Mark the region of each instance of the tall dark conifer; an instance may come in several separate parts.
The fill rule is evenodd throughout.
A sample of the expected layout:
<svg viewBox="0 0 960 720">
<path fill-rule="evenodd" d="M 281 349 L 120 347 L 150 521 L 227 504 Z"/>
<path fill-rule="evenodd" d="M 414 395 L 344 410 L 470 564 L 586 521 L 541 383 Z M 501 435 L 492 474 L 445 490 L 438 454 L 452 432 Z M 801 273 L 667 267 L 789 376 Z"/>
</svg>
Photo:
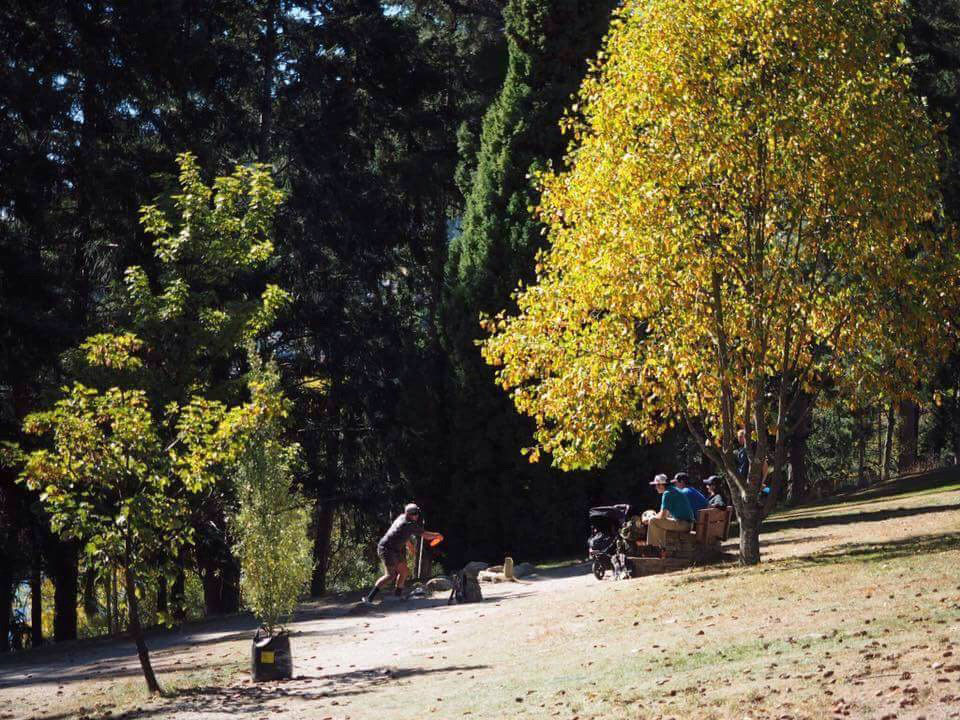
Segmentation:
<svg viewBox="0 0 960 720">
<path fill-rule="evenodd" d="M 580 540 L 572 530 L 583 525 L 570 512 L 580 514 L 591 501 L 605 499 L 610 486 L 597 475 L 566 476 L 541 464 L 531 466 L 521 455 L 521 447 L 531 444 L 532 426 L 517 415 L 507 397 L 493 383 L 493 372 L 482 363 L 475 342 L 480 336 L 479 315 L 507 308 L 518 282 L 530 280 L 534 274 L 534 257 L 541 244 L 540 224 L 529 211 L 538 202 L 531 175 L 549 163 L 560 163 L 567 141 L 558 124 L 599 48 L 615 3 L 611 0 L 510 0 L 503 9 L 509 61 L 501 90 L 486 113 L 478 137 L 465 126 L 458 136 L 464 155 L 457 177 L 467 197 L 460 231 L 451 242 L 446 266 L 447 288 L 444 312 L 445 339 L 452 367 L 448 394 L 451 404 L 446 451 L 449 476 L 429 492 L 442 496 L 441 503 L 458 525 L 450 546 L 454 556 L 489 558 L 507 551 L 540 554 L 570 551 Z M 628 496 L 637 471 L 628 462 L 616 462 L 606 476 L 629 480 L 614 492 Z M 533 506 L 537 507 L 537 522 L 529 521 Z"/>
</svg>

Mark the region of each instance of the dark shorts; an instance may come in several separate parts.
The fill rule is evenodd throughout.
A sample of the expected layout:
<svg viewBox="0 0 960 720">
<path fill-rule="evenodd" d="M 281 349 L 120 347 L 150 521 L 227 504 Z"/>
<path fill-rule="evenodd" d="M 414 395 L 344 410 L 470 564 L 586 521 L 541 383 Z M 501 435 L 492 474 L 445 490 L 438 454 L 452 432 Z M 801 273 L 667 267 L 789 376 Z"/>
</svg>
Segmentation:
<svg viewBox="0 0 960 720">
<path fill-rule="evenodd" d="M 404 554 L 383 546 L 378 546 L 377 553 L 381 561 L 386 572 L 390 573 L 394 572 L 398 564 L 404 561 Z"/>
</svg>

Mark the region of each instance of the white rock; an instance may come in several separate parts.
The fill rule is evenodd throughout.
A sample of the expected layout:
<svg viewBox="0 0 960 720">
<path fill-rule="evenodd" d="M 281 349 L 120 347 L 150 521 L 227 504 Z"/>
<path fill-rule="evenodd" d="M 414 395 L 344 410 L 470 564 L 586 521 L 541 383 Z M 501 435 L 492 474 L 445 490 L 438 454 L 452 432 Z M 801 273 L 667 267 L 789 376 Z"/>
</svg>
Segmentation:
<svg viewBox="0 0 960 720">
<path fill-rule="evenodd" d="M 453 586 L 451 580 L 446 577 L 441 576 L 439 577 L 432 578 L 426 582 L 425 587 L 428 592 L 437 592 L 450 591 Z"/>
<path fill-rule="evenodd" d="M 477 578 L 480 582 L 487 582 L 496 583 L 505 582 L 506 578 L 503 573 L 490 571 L 491 570 L 483 570 L 478 573 Z"/>
</svg>

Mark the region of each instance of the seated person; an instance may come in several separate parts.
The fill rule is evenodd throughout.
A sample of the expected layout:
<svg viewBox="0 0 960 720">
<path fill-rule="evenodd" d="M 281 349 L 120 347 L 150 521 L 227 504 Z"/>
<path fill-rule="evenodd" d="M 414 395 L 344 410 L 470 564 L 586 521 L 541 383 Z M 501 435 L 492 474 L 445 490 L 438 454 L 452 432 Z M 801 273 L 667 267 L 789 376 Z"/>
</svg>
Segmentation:
<svg viewBox="0 0 960 720">
<path fill-rule="evenodd" d="M 713 475 L 704 480 L 704 484 L 708 494 L 707 504 L 708 508 L 726 508 L 726 502 L 719 491 L 719 487 L 721 478 L 717 475 Z"/>
<path fill-rule="evenodd" d="M 686 496 L 692 508 L 695 517 L 700 510 L 707 508 L 708 504 L 707 498 L 697 489 L 689 485 L 689 476 L 684 471 L 676 474 L 672 482 L 680 492 Z"/>
<path fill-rule="evenodd" d="M 694 521 L 694 514 L 686 495 L 670 485 L 667 476 L 659 473 L 650 484 L 656 487 L 658 493 L 662 494 L 661 509 L 647 521 L 647 545 L 663 547 L 665 543 L 667 531 L 689 532 Z"/>
</svg>

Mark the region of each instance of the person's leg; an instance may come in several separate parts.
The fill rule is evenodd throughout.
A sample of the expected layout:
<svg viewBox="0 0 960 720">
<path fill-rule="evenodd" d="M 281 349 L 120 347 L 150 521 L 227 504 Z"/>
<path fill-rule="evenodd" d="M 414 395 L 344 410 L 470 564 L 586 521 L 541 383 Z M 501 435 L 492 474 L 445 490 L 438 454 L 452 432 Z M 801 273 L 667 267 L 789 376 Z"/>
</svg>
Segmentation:
<svg viewBox="0 0 960 720">
<path fill-rule="evenodd" d="M 389 552 L 383 552 L 378 548 L 378 555 L 380 558 L 384 573 L 376 582 L 371 590 L 364 598 L 367 602 L 371 602 L 382 587 L 393 581 L 397 573 L 395 560 Z"/>
<path fill-rule="evenodd" d="M 649 521 L 647 529 L 647 536 L 646 543 L 653 546 L 662 547 L 664 543 L 665 535 L 665 523 L 670 521 L 666 519 L 654 518 Z"/>
<path fill-rule="evenodd" d="M 409 568 L 405 557 L 396 565 L 396 594 L 399 595 L 402 593 L 406 580 L 409 575 Z"/>
<path fill-rule="evenodd" d="M 654 518 L 648 523 L 647 540 L 647 544 L 656 546 L 663 547 L 666 541 L 668 531 L 690 532 L 691 527 L 691 523 L 684 521 L 679 521 L 669 518 Z"/>
</svg>

